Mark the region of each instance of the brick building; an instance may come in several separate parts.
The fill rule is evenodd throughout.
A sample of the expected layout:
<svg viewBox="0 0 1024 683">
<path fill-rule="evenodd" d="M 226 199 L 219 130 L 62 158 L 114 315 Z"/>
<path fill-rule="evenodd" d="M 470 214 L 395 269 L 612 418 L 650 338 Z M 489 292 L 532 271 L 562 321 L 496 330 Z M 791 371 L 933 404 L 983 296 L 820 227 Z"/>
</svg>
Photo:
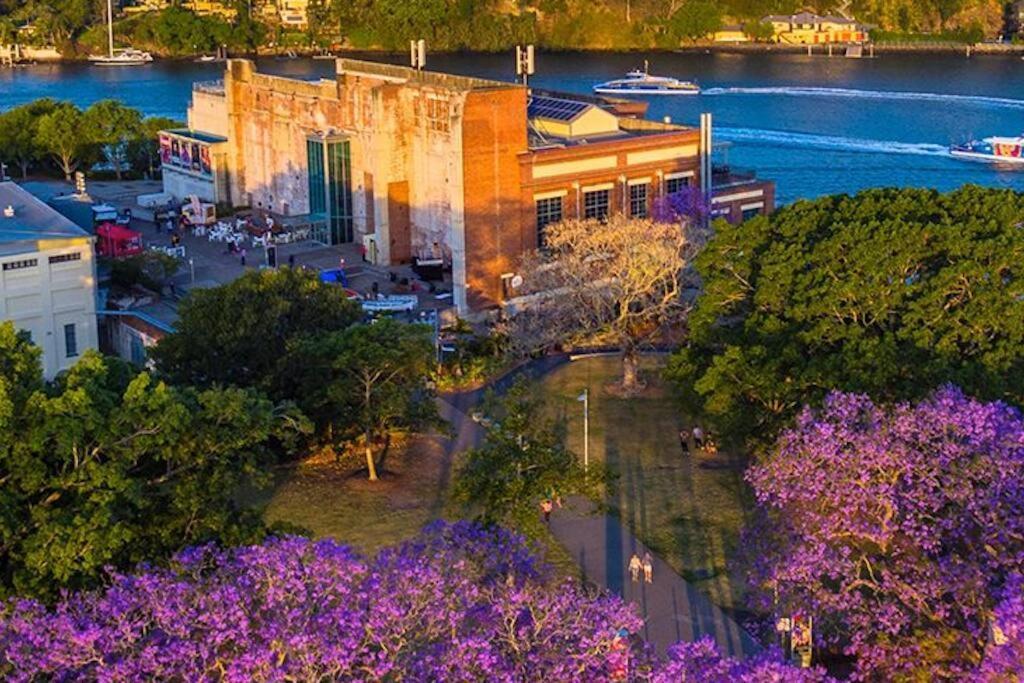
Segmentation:
<svg viewBox="0 0 1024 683">
<path fill-rule="evenodd" d="M 440 256 L 451 266 L 454 304 L 463 312 L 500 303 L 522 252 L 538 247 L 545 225 L 567 217 L 601 217 L 615 211 L 645 216 L 655 198 L 690 184 L 711 183 L 700 176 L 703 137 L 699 129 L 635 118 L 636 104 L 533 91 L 519 84 L 421 71 L 379 63 L 340 59 L 335 78 L 311 82 L 257 73 L 252 61 L 230 60 L 222 87 L 203 84 L 195 90 L 189 112 L 189 129 L 219 136 L 226 182 L 222 200 L 308 222 L 322 243 L 362 242 L 371 261 L 387 265 Z M 725 189 L 713 198 L 716 213 L 732 219 L 773 209 L 774 189 L 772 183 L 724 175 L 715 178 Z"/>
</svg>

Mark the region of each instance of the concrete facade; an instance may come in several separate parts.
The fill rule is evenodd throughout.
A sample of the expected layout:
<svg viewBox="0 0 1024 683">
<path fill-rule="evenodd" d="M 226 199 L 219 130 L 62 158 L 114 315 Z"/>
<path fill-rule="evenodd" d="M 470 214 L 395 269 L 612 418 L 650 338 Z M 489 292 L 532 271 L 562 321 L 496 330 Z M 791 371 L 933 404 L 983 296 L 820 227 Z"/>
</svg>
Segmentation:
<svg viewBox="0 0 1024 683">
<path fill-rule="evenodd" d="M 93 237 L 22 188 L 11 182 L 0 182 L 0 316 L 0 320 L 11 320 L 16 327 L 29 333 L 33 342 L 41 349 L 44 376 L 48 379 L 69 368 L 85 350 L 97 348 L 96 283 Z"/>
<path fill-rule="evenodd" d="M 647 212 L 655 199 L 683 183 L 699 185 L 700 136 L 698 129 L 624 116 L 624 106 L 590 98 L 537 94 L 518 84 L 422 71 L 377 63 L 343 59 L 337 61 L 336 78 L 310 82 L 258 73 L 251 61 L 230 60 L 222 86 L 197 86 L 189 112 L 189 127 L 227 137 L 224 164 L 231 203 L 288 216 L 312 214 L 311 177 L 307 154 L 311 141 L 343 141 L 347 146 L 352 241 L 366 244 L 370 259 L 381 265 L 407 263 L 417 258 L 443 258 L 452 268 L 453 303 L 463 312 L 494 306 L 507 296 L 506 286 L 522 253 L 539 246 L 539 202 L 553 211 L 551 197 L 562 197 L 561 218 L 587 215 L 586 204 L 607 196 L 607 212 Z M 770 193 L 762 201 L 765 212 L 772 210 Z"/>
</svg>

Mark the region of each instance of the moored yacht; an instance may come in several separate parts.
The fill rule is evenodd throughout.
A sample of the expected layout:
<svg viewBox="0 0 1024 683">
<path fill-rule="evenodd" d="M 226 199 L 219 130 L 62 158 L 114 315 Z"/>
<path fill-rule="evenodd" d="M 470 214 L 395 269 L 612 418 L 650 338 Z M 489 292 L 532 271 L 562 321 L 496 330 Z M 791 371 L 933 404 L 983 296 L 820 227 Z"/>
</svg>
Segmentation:
<svg viewBox="0 0 1024 683">
<path fill-rule="evenodd" d="M 972 141 L 962 145 L 955 145 L 950 148 L 951 156 L 962 159 L 999 164 L 1024 164 L 1024 136 L 1016 137 L 990 137 L 979 140 Z"/>
<path fill-rule="evenodd" d="M 112 0 L 107 0 L 107 6 L 108 50 L 106 55 L 90 56 L 89 60 L 92 64 L 100 66 L 128 66 L 145 64 L 153 61 L 152 55 L 148 52 L 130 48 L 115 50 L 113 44 L 113 23 Z"/>
<path fill-rule="evenodd" d="M 683 81 L 675 78 L 650 75 L 646 59 L 643 70 L 638 69 L 628 72 L 624 78 L 613 80 L 593 86 L 594 93 L 625 96 L 630 95 L 696 95 L 700 93 L 700 88 L 696 83 L 689 81 Z"/>
</svg>

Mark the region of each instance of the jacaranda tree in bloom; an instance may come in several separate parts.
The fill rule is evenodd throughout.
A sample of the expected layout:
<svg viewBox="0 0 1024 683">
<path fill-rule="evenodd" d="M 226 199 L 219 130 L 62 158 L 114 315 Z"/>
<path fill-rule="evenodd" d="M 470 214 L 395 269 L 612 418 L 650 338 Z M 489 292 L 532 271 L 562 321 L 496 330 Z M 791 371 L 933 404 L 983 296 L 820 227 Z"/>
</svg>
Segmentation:
<svg viewBox="0 0 1024 683">
<path fill-rule="evenodd" d="M 1003 683 L 1020 680 L 1024 672 L 1024 581 L 1018 575 L 1011 579 L 995 612 L 992 624 L 992 637 L 987 646 L 984 659 L 977 680 L 987 683 Z"/>
<path fill-rule="evenodd" d="M 642 622 L 620 598 L 592 595 L 570 583 L 555 584 L 522 538 L 505 531 L 459 523 L 429 527 L 416 539 L 367 559 L 332 541 L 315 541 L 294 537 L 267 539 L 263 544 L 224 551 L 206 545 L 181 552 L 167 568 L 142 568 L 136 576 L 117 575 L 103 592 L 71 594 L 50 609 L 30 600 L 10 600 L 0 618 L 0 678 L 11 681 L 47 680 L 328 681 L 550 681 L 679 680 L 679 671 L 696 683 L 718 683 L 726 680 L 824 682 L 824 675 L 815 671 L 804 678 L 770 677 L 782 665 L 769 657 L 742 664 L 719 656 L 709 643 L 680 647 L 665 664 L 656 662 L 636 635 Z M 741 678 L 722 677 L 733 671 Z"/>
<path fill-rule="evenodd" d="M 820 410 L 804 409 L 794 428 L 783 433 L 774 449 L 747 473 L 765 518 L 748 536 L 757 608 L 783 616 L 799 612 L 813 615 L 820 647 L 852 657 L 861 680 L 971 680 L 983 659 L 995 608 L 1010 577 L 1024 570 L 1024 423 L 1018 411 L 1000 402 L 982 403 L 946 386 L 916 405 L 877 406 L 863 395 L 832 393 Z"/>
</svg>

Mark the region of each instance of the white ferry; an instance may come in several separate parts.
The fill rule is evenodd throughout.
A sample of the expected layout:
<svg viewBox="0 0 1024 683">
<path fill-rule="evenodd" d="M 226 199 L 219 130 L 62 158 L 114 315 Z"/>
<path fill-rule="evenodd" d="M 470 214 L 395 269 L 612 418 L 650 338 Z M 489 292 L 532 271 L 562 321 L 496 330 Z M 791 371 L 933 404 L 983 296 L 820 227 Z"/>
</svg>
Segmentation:
<svg viewBox="0 0 1024 683">
<path fill-rule="evenodd" d="M 653 76 L 649 74 L 647 61 L 645 61 L 643 71 L 638 69 L 628 72 L 624 78 L 610 81 L 593 86 L 593 91 L 600 94 L 615 95 L 696 95 L 700 93 L 700 88 L 696 83 L 669 77 Z"/>
<path fill-rule="evenodd" d="M 990 137 L 960 145 L 951 146 L 950 151 L 951 156 L 961 159 L 999 164 L 1024 164 L 1024 136 L 1017 137 Z"/>
</svg>

